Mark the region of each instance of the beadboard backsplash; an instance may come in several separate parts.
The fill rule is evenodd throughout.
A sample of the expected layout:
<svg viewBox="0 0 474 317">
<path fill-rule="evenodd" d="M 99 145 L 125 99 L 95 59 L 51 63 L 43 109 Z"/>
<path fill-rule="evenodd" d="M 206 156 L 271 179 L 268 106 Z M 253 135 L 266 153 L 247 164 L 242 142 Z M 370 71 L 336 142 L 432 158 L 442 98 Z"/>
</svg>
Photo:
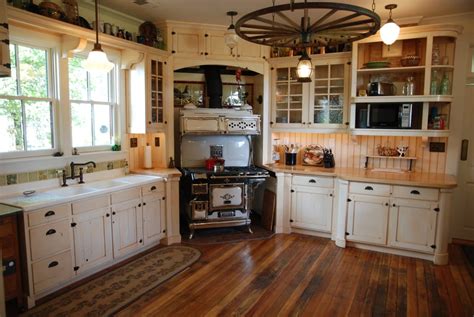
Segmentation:
<svg viewBox="0 0 474 317">
<path fill-rule="evenodd" d="M 164 156 L 166 146 L 164 133 L 149 133 L 145 134 L 128 134 L 127 140 L 129 143 L 129 166 L 130 170 L 141 169 L 144 167 L 144 155 L 145 147 L 147 144 L 151 145 L 152 151 L 152 163 L 153 167 L 165 167 L 169 164 Z M 137 147 L 132 147 L 130 142 L 132 138 L 137 138 Z M 155 142 L 155 138 L 159 138 L 159 145 L 157 146 Z"/>
<path fill-rule="evenodd" d="M 413 156 L 417 158 L 413 166 L 413 170 L 418 172 L 441 173 L 445 173 L 446 158 L 447 152 L 429 152 L 429 142 L 442 142 L 446 143 L 445 149 L 447 149 L 448 138 L 430 138 L 428 142 L 423 142 L 422 137 L 404 137 L 382 136 L 352 136 L 346 133 L 336 134 L 291 133 L 277 132 L 279 133 L 272 133 L 272 139 L 279 139 L 279 144 L 287 144 L 296 143 L 303 147 L 312 144 L 318 144 L 332 149 L 335 157 L 336 166 L 341 167 L 364 167 L 366 155 L 377 155 L 377 145 L 393 147 L 400 146 L 408 146 L 409 148 L 407 156 Z M 375 158 L 369 160 L 369 168 L 408 169 L 408 164 L 407 160 L 380 159 Z M 300 149 L 297 160 L 297 164 L 301 164 L 302 160 L 302 151 Z M 284 152 L 280 146 L 280 162 L 284 162 Z"/>
</svg>

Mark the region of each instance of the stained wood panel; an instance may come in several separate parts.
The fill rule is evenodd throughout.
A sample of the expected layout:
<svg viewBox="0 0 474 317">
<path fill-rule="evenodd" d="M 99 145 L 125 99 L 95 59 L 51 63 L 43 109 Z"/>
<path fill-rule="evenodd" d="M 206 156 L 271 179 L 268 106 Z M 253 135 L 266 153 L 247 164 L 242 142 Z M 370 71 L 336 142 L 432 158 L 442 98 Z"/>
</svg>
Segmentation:
<svg viewBox="0 0 474 317">
<path fill-rule="evenodd" d="M 138 143 L 136 148 L 129 148 L 129 166 L 130 170 L 138 169 L 142 169 L 144 166 L 144 153 L 147 143 L 152 146 L 152 161 L 153 167 L 166 167 L 168 163 L 164 157 L 166 148 L 165 137 L 165 133 L 149 133 L 145 134 L 127 134 L 127 141 L 130 145 L 130 138 L 137 138 Z M 160 145 L 155 147 L 155 138 L 159 138 Z"/>
<path fill-rule="evenodd" d="M 444 173 L 446 165 L 446 152 L 441 153 L 429 152 L 429 144 L 422 141 L 422 137 L 370 136 L 355 136 L 353 137 L 348 134 L 322 134 L 300 133 L 290 133 L 281 132 L 272 134 L 272 139 L 279 139 L 281 144 L 289 144 L 294 143 L 298 144 L 302 147 L 312 144 L 319 144 L 323 146 L 331 148 L 335 156 L 335 162 L 337 167 L 355 167 L 360 168 L 364 167 L 365 155 L 377 155 L 377 145 L 393 147 L 400 145 L 409 146 L 409 156 L 415 156 L 418 158 L 414 165 L 414 170 L 418 172 L 433 173 Z M 408 161 L 397 160 L 376 159 L 370 159 L 369 167 L 374 168 L 408 169 Z M 430 142 L 445 142 L 447 147 L 448 138 L 431 138 Z M 302 163 L 302 150 L 300 150 L 297 160 L 298 165 Z M 280 158 L 284 158 L 284 152 L 281 148 Z"/>
</svg>

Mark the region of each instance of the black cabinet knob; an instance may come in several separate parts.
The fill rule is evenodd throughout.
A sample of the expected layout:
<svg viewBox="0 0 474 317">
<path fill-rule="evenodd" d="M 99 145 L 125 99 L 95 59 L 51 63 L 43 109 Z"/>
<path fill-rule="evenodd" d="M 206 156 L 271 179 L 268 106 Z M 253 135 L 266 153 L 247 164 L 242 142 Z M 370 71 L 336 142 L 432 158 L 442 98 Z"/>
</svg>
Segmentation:
<svg viewBox="0 0 474 317">
<path fill-rule="evenodd" d="M 106 217 L 109 217 L 111 215 L 108 213 L 106 213 Z"/>
<path fill-rule="evenodd" d="M 138 207 L 141 207 L 143 205 L 140 203 L 139 202 Z"/>
<path fill-rule="evenodd" d="M 144 201 L 143 206 L 146 206 L 146 203 Z"/>
<path fill-rule="evenodd" d="M 175 54 L 177 52 L 174 50 L 172 50 L 172 54 Z"/>
<path fill-rule="evenodd" d="M 113 210 L 112 215 L 116 215 L 116 212 L 114 211 Z"/>
</svg>

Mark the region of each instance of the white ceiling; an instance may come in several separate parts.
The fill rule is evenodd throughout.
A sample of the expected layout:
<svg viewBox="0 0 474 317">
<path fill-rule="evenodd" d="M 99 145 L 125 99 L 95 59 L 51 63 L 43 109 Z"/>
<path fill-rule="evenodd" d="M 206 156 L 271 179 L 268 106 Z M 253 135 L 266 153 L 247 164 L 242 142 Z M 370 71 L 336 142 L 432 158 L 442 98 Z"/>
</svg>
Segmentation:
<svg viewBox="0 0 474 317">
<path fill-rule="evenodd" d="M 226 25 L 230 24 L 230 19 L 226 16 L 226 12 L 233 10 L 238 12 L 236 19 L 250 12 L 267 7 L 272 6 L 272 0 L 146 0 L 150 3 L 141 6 L 134 3 L 134 0 L 101 0 L 99 4 L 113 9 L 142 20 L 157 22 L 167 20 L 173 20 L 202 23 Z M 393 19 L 418 16 L 429 17 L 456 14 L 470 12 L 474 12 L 474 0 L 376 0 L 376 11 L 384 21 L 388 16 L 388 11 L 384 9 L 385 5 L 391 3 L 398 3 L 398 8 L 393 11 Z M 372 0 L 321 0 L 327 2 L 337 2 L 351 4 L 361 6 L 367 8 L 371 8 Z M 276 5 L 288 4 L 290 0 L 276 0 Z M 303 2 L 303 0 L 296 0 L 295 2 Z"/>
</svg>

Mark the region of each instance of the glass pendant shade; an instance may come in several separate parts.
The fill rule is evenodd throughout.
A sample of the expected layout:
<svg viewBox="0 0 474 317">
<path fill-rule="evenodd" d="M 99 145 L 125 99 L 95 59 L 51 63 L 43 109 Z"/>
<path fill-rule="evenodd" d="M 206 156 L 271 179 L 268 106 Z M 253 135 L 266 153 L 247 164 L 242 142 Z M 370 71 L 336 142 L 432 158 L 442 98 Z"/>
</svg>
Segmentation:
<svg viewBox="0 0 474 317">
<path fill-rule="evenodd" d="M 114 68 L 114 64 L 109 61 L 105 52 L 101 48 L 100 44 L 95 44 L 94 49 L 90 52 L 86 61 L 84 65 L 85 69 L 89 72 L 108 72 Z"/>
<path fill-rule="evenodd" d="M 312 63 L 310 58 L 307 54 L 305 50 L 301 58 L 300 58 L 298 63 L 296 73 L 297 71 L 297 81 L 300 82 L 311 82 L 312 67 Z"/>
<path fill-rule="evenodd" d="M 231 50 L 237 45 L 238 39 L 238 35 L 236 34 L 234 24 L 230 25 L 226 32 L 225 31 L 224 38 L 225 43 Z"/>
<path fill-rule="evenodd" d="M 398 38 L 400 31 L 400 27 L 391 19 L 389 19 L 386 24 L 384 24 L 380 30 L 380 34 L 383 42 L 384 44 L 389 45 L 393 44 Z"/>
</svg>

